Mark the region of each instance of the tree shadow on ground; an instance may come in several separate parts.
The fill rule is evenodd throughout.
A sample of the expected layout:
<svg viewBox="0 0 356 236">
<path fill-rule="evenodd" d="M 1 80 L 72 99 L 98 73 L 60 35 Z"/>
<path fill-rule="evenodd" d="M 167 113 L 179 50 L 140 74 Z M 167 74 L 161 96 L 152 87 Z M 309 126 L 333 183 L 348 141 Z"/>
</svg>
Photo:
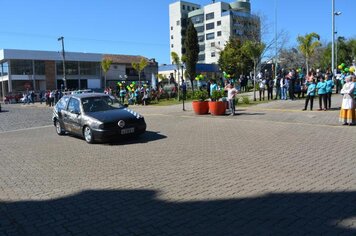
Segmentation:
<svg viewBox="0 0 356 236">
<path fill-rule="evenodd" d="M 0 202 L 0 235 L 123 235 L 326 235 L 356 235 L 355 218 L 353 218 L 353 229 L 350 223 L 344 227 L 342 221 L 356 216 L 356 192 L 295 193 L 283 193 L 269 194 L 258 197 L 224 200 L 173 202 L 164 201 L 157 198 L 158 192 L 150 190 L 98 190 L 93 191 L 84 191 L 77 194 L 57 199 L 37 201 Z"/>
</svg>

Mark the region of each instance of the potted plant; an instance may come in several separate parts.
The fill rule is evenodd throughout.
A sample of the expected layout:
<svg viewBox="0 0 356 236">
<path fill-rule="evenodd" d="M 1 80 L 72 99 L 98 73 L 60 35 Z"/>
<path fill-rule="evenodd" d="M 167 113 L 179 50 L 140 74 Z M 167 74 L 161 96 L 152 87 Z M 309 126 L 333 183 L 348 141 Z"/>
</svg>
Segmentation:
<svg viewBox="0 0 356 236">
<path fill-rule="evenodd" d="M 198 90 L 194 92 L 194 99 L 192 102 L 193 112 L 194 110 L 195 114 L 201 115 L 204 114 L 208 114 L 209 110 L 209 106 L 208 101 L 204 101 L 208 98 L 208 92 L 205 90 Z"/>
<path fill-rule="evenodd" d="M 226 101 L 221 101 L 221 98 L 225 96 L 225 94 L 223 90 L 215 90 L 214 92 L 213 90 L 211 97 L 212 101 L 209 102 L 209 109 L 211 114 L 214 115 L 221 115 L 225 114 L 226 108 Z"/>
</svg>

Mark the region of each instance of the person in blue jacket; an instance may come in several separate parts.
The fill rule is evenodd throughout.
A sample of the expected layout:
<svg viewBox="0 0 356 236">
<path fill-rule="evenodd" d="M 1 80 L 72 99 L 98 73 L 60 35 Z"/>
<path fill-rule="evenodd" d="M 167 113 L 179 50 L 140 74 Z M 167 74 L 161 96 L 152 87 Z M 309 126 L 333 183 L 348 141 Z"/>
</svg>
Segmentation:
<svg viewBox="0 0 356 236">
<path fill-rule="evenodd" d="M 326 82 L 325 80 L 326 84 L 326 93 L 327 99 L 326 108 L 330 110 L 331 106 L 332 88 L 333 90 L 334 84 L 334 83 L 330 76 L 327 73 L 325 76 Z"/>
<path fill-rule="evenodd" d="M 320 81 L 318 83 L 316 87 L 319 98 L 319 107 L 318 111 L 324 110 L 325 112 L 327 108 L 326 104 L 327 100 L 327 94 L 326 89 L 327 85 L 323 77 L 320 77 Z M 322 109 L 322 101 L 324 104 L 324 109 Z"/>
<path fill-rule="evenodd" d="M 313 110 L 313 103 L 315 95 L 316 87 L 314 79 L 310 81 L 307 85 L 308 86 L 307 90 L 307 94 L 305 104 L 305 109 L 304 107 L 303 111 L 307 110 L 307 107 L 310 100 L 310 110 Z"/>
</svg>

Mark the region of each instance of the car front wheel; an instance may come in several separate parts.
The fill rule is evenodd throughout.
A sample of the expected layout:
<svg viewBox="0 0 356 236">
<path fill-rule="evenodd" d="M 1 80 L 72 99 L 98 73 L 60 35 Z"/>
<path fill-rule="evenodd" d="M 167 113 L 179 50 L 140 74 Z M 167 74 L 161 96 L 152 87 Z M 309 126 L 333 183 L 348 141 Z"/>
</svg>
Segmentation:
<svg viewBox="0 0 356 236">
<path fill-rule="evenodd" d="M 62 129 L 62 127 L 60 123 L 59 120 L 56 120 L 55 123 L 56 131 L 58 135 L 62 135 L 66 132 Z"/>
<path fill-rule="evenodd" d="M 90 143 L 94 143 L 94 140 L 93 133 L 90 127 L 89 126 L 85 126 L 84 129 L 83 133 L 84 135 L 85 140 L 86 142 L 92 144 Z"/>
</svg>

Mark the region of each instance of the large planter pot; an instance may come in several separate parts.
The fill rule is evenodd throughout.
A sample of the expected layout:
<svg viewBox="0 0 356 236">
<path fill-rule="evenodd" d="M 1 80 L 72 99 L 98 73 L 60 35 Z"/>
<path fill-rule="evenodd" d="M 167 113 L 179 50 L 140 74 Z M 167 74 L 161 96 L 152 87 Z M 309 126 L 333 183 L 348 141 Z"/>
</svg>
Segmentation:
<svg viewBox="0 0 356 236">
<path fill-rule="evenodd" d="M 210 101 L 209 104 L 209 109 L 211 114 L 214 115 L 221 115 L 225 114 L 226 108 L 226 102 L 222 101 Z"/>
<path fill-rule="evenodd" d="M 194 101 L 192 102 L 193 112 L 194 110 L 195 114 L 201 115 L 205 114 L 208 114 L 209 110 L 209 102 L 207 101 Z"/>
</svg>

